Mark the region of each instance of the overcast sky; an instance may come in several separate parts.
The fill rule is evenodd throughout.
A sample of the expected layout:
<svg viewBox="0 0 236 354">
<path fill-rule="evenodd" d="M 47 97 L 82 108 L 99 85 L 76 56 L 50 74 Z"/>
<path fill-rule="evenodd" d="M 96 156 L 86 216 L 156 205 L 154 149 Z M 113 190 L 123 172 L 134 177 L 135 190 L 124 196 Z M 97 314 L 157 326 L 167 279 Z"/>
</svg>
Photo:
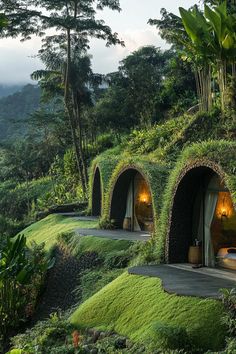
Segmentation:
<svg viewBox="0 0 236 354">
<path fill-rule="evenodd" d="M 161 40 L 156 29 L 147 24 L 148 18 L 160 18 L 160 10 L 164 6 L 167 10 L 178 14 L 178 6 L 188 8 L 198 1 L 194 0 L 167 0 L 163 1 L 159 0 L 120 0 L 122 11 L 123 12 L 119 13 L 108 10 L 101 12 L 99 17 L 105 20 L 108 25 L 115 31 L 119 33 L 119 37 L 125 41 L 125 48 L 118 46 L 106 48 L 103 41 L 91 40 L 91 49 L 90 51 L 93 56 L 93 71 L 101 73 L 107 73 L 117 70 L 119 61 L 133 51 L 144 45 L 153 45 L 166 48 L 166 44 Z M 34 57 L 40 47 L 40 41 L 37 37 L 22 44 L 18 39 L 0 39 L 0 84 L 5 84 L 26 83 L 30 81 L 30 73 L 37 69 L 42 68 L 42 64 Z"/>
</svg>

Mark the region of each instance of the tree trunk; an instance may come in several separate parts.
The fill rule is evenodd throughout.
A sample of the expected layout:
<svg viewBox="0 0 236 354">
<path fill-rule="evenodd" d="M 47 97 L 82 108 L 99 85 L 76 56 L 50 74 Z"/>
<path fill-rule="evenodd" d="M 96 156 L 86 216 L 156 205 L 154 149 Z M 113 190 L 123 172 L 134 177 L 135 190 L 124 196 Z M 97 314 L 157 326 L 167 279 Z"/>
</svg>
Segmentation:
<svg viewBox="0 0 236 354">
<path fill-rule="evenodd" d="M 80 139 L 78 139 L 76 130 L 77 126 L 76 121 L 73 110 L 71 106 L 71 97 L 70 93 L 71 81 L 70 83 L 71 77 L 71 40 L 70 29 L 68 29 L 67 32 L 67 62 L 65 76 L 65 88 L 64 97 L 65 107 L 68 114 L 72 136 L 72 139 L 75 151 L 78 170 L 82 186 L 83 194 L 85 198 L 87 191 L 86 173 L 85 175 L 84 170 L 84 166 L 82 158 L 83 157 L 83 153 L 81 149 L 80 148 Z M 82 152 L 82 157 L 81 155 Z"/>
<path fill-rule="evenodd" d="M 78 138 L 78 147 L 80 155 L 83 173 L 83 174 L 86 186 L 88 182 L 88 180 L 87 169 L 85 161 L 84 152 L 82 141 L 83 141 L 82 130 L 82 126 L 80 110 L 80 106 L 78 94 L 74 89 L 72 94 L 73 98 L 73 102 L 75 118 L 77 124 Z"/>
</svg>

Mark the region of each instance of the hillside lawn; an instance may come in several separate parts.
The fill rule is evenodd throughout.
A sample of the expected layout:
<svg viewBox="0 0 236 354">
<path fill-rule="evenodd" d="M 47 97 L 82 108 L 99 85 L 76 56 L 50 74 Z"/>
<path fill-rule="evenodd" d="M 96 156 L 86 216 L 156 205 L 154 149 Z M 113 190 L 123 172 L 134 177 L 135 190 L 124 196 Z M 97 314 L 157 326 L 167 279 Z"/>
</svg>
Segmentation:
<svg viewBox="0 0 236 354">
<path fill-rule="evenodd" d="M 56 214 L 52 214 L 41 220 L 31 225 L 19 233 L 24 234 L 26 237 L 29 245 L 32 240 L 39 244 L 41 243 L 45 243 L 45 248 L 48 250 L 55 245 L 57 240 L 57 236 L 62 233 L 74 231 L 75 228 L 93 228 L 97 226 L 97 221 L 81 221 L 74 218 Z"/>
<path fill-rule="evenodd" d="M 211 299 L 204 299 L 171 295 L 165 292 L 162 287 L 160 279 L 131 275 L 125 272 L 120 276 L 82 304 L 78 308 L 71 316 L 70 321 L 76 326 L 80 328 L 96 328 L 104 330 L 113 330 L 120 334 L 129 337 L 132 341 L 141 342 L 147 345 L 151 344 L 155 346 L 155 342 L 158 342 L 156 328 L 162 326 L 171 326 L 186 329 L 193 346 L 200 347 L 204 350 L 218 350 L 223 347 L 226 334 L 226 329 L 222 323 L 223 307 L 219 301 Z"/>
<path fill-rule="evenodd" d="M 222 323 L 223 307 L 219 301 L 211 299 L 204 299 L 171 295 L 163 290 L 160 279 L 131 275 L 125 272 L 79 306 L 77 310 L 71 316 L 70 321 L 79 328 L 97 328 L 105 330 L 113 330 L 120 334 L 129 337 L 132 341 L 143 343 L 148 346 L 155 346 L 158 341 L 157 328 L 176 327 L 186 330 L 193 346 L 200 347 L 204 350 L 220 350 L 224 345 L 226 330 Z M 26 236 L 28 242 L 34 241 L 38 243 L 45 242 L 47 251 L 56 244 L 58 235 L 72 231 L 76 228 L 92 228 L 97 226 L 97 221 L 79 221 L 74 218 L 53 214 L 26 228 L 20 233 Z M 90 236 L 73 235 L 68 238 L 66 243 L 69 248 L 77 257 L 86 252 L 96 252 L 100 255 L 105 255 L 115 250 L 118 251 L 127 249 L 132 244 L 127 241 L 118 241 Z"/>
</svg>

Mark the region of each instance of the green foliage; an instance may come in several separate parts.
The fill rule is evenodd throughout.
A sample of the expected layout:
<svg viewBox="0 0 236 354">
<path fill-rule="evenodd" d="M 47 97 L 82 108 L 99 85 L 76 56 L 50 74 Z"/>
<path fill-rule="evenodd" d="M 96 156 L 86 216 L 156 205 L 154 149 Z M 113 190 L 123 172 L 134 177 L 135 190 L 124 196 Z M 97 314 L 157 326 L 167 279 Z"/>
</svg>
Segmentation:
<svg viewBox="0 0 236 354">
<path fill-rule="evenodd" d="M 20 322 L 25 320 L 28 316 L 29 319 L 35 307 L 37 297 L 43 282 L 44 276 L 47 269 L 53 265 L 53 261 L 46 257 L 42 246 L 32 245 L 32 249 L 28 249 L 26 246 L 26 238 L 20 235 L 14 238 L 8 238 L 2 246 L 0 250 L 0 334 L 1 332 L 0 343 L 3 343 L 9 330 L 15 329 L 19 326 Z"/>
<path fill-rule="evenodd" d="M 31 219 L 34 215 L 33 214 L 39 210 L 40 204 L 39 200 L 45 198 L 47 194 L 51 189 L 53 184 L 50 178 L 46 177 L 37 180 L 33 180 L 29 182 L 21 183 L 17 183 L 8 181 L 1 184 L 0 193 L 0 208 L 1 212 L 4 216 L 12 219 L 21 221 L 27 218 Z"/>
<path fill-rule="evenodd" d="M 112 73 L 107 75 L 107 80 L 110 86 L 96 103 L 95 107 L 90 111 L 90 115 L 99 125 L 100 131 L 114 131 L 119 133 L 126 132 L 135 127 L 149 127 L 154 123 L 160 121 L 168 115 L 168 110 L 172 109 L 172 112 L 178 110 L 178 115 L 182 111 L 191 107 L 194 103 L 195 92 L 194 81 L 194 77 L 189 63 L 182 63 L 177 54 L 172 50 L 163 51 L 153 46 L 144 46 L 126 57 L 121 63 L 118 72 Z"/>
<path fill-rule="evenodd" d="M 141 129 L 134 130 L 127 140 L 126 144 L 124 144 L 125 148 L 129 153 L 142 154 L 147 154 L 154 151 L 158 149 L 163 149 L 169 144 L 186 129 L 186 127 L 195 118 L 188 115 L 184 115 L 180 117 L 168 120 L 162 124 L 154 125 L 152 128 L 140 130 Z M 158 157 L 161 158 L 162 156 Z"/>
<path fill-rule="evenodd" d="M 224 345 L 224 340 L 226 332 L 226 328 L 221 322 L 221 318 L 223 314 L 223 308 L 220 302 L 208 299 L 204 300 L 192 297 L 184 297 L 168 294 L 163 290 L 160 279 L 155 278 L 143 277 L 131 275 L 125 273 L 105 287 L 78 307 L 71 317 L 72 324 L 84 327 L 94 327 L 106 329 L 112 329 L 123 335 L 127 336 L 133 341 L 141 343 L 145 345 L 150 343 L 155 337 L 153 330 L 153 325 L 157 322 L 167 326 L 178 327 L 186 331 L 191 341 L 191 345 L 198 347 L 199 343 L 204 350 L 220 350 Z"/>
<path fill-rule="evenodd" d="M 92 253 L 93 252 L 97 254 L 100 258 L 104 260 L 108 257 L 110 253 L 115 252 L 126 250 L 132 245 L 132 241 L 120 240 L 114 240 L 105 238 L 101 238 L 92 236 L 80 236 L 73 233 L 64 233 L 59 236 L 58 240 L 60 244 L 66 246 L 71 253 L 78 258 L 84 255 L 83 254 L 88 252 Z"/>
<path fill-rule="evenodd" d="M 70 323 L 69 323 L 56 314 L 52 314 L 49 320 L 42 322 L 38 322 L 33 328 L 26 330 L 25 334 L 20 334 L 12 338 L 12 345 L 20 350 L 25 354 L 34 354 L 36 350 L 38 354 L 43 354 L 49 353 L 75 353 L 72 343 L 72 336 L 73 328 Z M 61 348 L 65 349 L 60 351 L 60 347 Z M 66 349 L 67 347 L 67 351 L 63 351 Z M 9 354 L 13 354 L 13 351 Z"/>
<path fill-rule="evenodd" d="M 127 250 L 122 250 L 120 251 L 114 251 L 108 254 L 107 255 L 104 262 L 104 266 L 109 269 L 113 269 L 115 268 L 119 269 L 126 268 L 129 264 L 131 260 L 133 257 L 132 253 L 127 252 Z"/>
<path fill-rule="evenodd" d="M 24 223 L 22 222 L 17 222 L 4 216 L 0 214 L 0 234 L 2 238 L 9 237 L 13 235 L 15 235 L 19 232 L 24 228 Z"/>
<path fill-rule="evenodd" d="M 100 218 L 99 223 L 99 228 L 106 230 L 111 230 L 115 229 L 115 220 L 111 220 L 107 217 L 103 218 Z"/>
<path fill-rule="evenodd" d="M 224 317 L 223 318 L 223 322 L 227 325 L 228 331 L 230 337 L 235 337 L 236 331 L 236 289 L 222 289 L 221 292 L 221 299 L 223 304 L 225 308 L 226 313 Z"/>
<path fill-rule="evenodd" d="M 173 350 L 181 350 L 194 352 L 194 349 L 192 345 L 191 341 L 185 328 L 181 328 L 180 326 L 176 326 L 160 323 L 154 323 L 152 327 L 154 334 L 154 343 L 150 346 L 153 346 L 153 349 L 157 347 L 162 350 L 166 351 Z"/>
<path fill-rule="evenodd" d="M 65 153 L 62 159 L 57 155 L 54 160 L 50 168 L 49 172 L 51 183 L 51 189 L 46 193 L 42 197 L 38 198 L 38 204 L 41 210 L 47 210 L 50 206 L 57 205 L 65 204 L 75 202 L 84 202 L 84 197 L 77 169 L 76 158 L 74 150 L 70 149 L 65 152 Z"/>
<path fill-rule="evenodd" d="M 93 270 L 89 270 L 84 272 L 81 279 L 81 284 L 78 289 L 77 292 L 81 292 L 82 290 L 81 298 L 81 302 L 83 302 L 89 298 L 115 279 L 124 271 L 120 269 L 104 270 L 106 269 L 97 270 Z"/>
</svg>

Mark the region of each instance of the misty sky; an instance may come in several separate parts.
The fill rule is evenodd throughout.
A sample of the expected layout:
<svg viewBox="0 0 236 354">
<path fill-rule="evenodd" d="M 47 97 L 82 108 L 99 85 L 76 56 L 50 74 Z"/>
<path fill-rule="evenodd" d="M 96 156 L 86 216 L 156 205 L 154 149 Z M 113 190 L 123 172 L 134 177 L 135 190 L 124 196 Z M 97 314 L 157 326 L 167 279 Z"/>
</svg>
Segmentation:
<svg viewBox="0 0 236 354">
<path fill-rule="evenodd" d="M 160 10 L 163 6 L 168 10 L 178 14 L 178 6 L 188 8 L 198 1 L 194 0 L 167 0 L 163 1 L 157 0 L 121 0 L 122 13 L 119 13 L 108 10 L 101 12 L 99 17 L 105 20 L 108 25 L 112 27 L 112 30 L 119 33 L 119 37 L 125 41 L 126 47 L 124 48 L 118 46 L 106 48 L 103 41 L 91 40 L 91 49 L 90 51 L 93 56 L 93 71 L 101 73 L 107 73 L 117 70 L 119 61 L 133 51 L 144 45 L 155 45 L 166 49 L 166 45 L 160 38 L 156 29 L 147 24 L 148 18 L 160 18 Z M 22 44 L 18 39 L 0 39 L 0 84 L 5 84 L 26 83 L 30 81 L 30 73 L 43 67 L 38 59 L 34 57 L 40 47 L 40 39 L 34 38 Z"/>
</svg>

